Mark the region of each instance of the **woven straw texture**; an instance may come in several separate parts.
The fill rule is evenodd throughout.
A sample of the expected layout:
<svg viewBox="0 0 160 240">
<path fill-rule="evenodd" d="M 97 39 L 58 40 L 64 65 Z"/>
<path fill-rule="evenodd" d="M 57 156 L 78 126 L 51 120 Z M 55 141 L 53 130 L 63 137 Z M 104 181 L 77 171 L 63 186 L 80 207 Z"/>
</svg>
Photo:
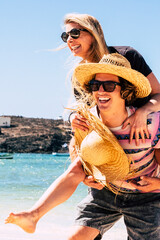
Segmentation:
<svg viewBox="0 0 160 240">
<path fill-rule="evenodd" d="M 148 80 L 144 75 L 137 71 L 131 68 L 129 61 L 124 57 L 120 54 L 114 53 L 115 54 L 110 54 L 104 55 L 104 56 L 99 63 L 88 63 L 82 64 L 75 68 L 75 70 L 73 76 L 73 82 L 77 82 L 77 81 L 81 84 L 82 88 L 85 88 L 85 84 L 87 84 L 90 80 L 94 78 L 95 74 L 100 73 L 107 73 L 111 74 L 116 75 L 125 79 L 132 83 L 136 88 L 136 97 L 141 98 L 148 96 L 151 92 L 151 88 L 150 84 Z"/>
<path fill-rule="evenodd" d="M 101 182 L 108 187 L 113 191 L 112 186 L 111 188 L 110 183 L 116 180 L 124 180 L 128 179 L 133 176 L 134 172 L 132 170 L 130 166 L 132 161 L 128 158 L 123 149 L 116 138 L 108 128 L 96 117 L 88 110 L 86 106 L 81 105 L 77 110 L 82 116 L 86 118 L 88 122 L 91 127 L 88 132 L 81 131 L 80 129 L 76 129 L 75 136 L 77 152 L 81 160 L 85 170 L 88 175 L 94 176 L 95 180 Z"/>
</svg>

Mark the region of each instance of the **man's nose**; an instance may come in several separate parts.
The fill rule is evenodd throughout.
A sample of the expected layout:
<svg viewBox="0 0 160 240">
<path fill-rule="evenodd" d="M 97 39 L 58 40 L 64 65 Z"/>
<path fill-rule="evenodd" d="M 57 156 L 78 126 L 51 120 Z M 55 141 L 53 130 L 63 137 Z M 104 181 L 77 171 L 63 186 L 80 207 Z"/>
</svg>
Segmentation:
<svg viewBox="0 0 160 240">
<path fill-rule="evenodd" d="M 98 91 L 100 92 L 104 92 L 105 91 L 103 87 L 103 84 L 101 84 Z"/>
</svg>

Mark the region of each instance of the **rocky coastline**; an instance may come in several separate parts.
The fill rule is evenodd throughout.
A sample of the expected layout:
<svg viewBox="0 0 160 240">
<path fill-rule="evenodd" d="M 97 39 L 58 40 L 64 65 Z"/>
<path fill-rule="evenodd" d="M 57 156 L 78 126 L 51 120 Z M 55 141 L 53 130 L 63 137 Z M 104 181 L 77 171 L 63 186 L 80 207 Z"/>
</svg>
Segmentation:
<svg viewBox="0 0 160 240">
<path fill-rule="evenodd" d="M 0 152 L 13 153 L 47 153 L 60 152 L 60 153 L 64 152 L 68 152 L 68 144 L 71 138 L 71 131 L 70 124 L 62 119 L 58 119 L 54 120 L 55 119 L 32 118 L 28 118 L 20 116 L 9 116 L 11 119 L 11 123 L 10 127 L 0 127 Z"/>
</svg>

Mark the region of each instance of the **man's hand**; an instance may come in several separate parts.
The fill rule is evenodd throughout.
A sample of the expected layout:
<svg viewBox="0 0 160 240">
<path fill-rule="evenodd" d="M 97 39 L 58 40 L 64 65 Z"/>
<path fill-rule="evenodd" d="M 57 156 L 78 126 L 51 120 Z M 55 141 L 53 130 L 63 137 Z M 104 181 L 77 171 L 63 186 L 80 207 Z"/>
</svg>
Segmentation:
<svg viewBox="0 0 160 240">
<path fill-rule="evenodd" d="M 86 176 L 83 182 L 83 183 L 89 187 L 95 188 L 96 189 L 101 190 L 105 187 L 104 186 L 102 183 L 98 182 L 96 182 L 93 176 Z"/>
<path fill-rule="evenodd" d="M 77 128 L 83 130 L 83 131 L 87 131 L 89 128 L 89 126 L 86 119 L 79 114 L 75 113 L 77 114 L 74 114 L 71 120 L 71 126 L 73 131 Z"/>
</svg>

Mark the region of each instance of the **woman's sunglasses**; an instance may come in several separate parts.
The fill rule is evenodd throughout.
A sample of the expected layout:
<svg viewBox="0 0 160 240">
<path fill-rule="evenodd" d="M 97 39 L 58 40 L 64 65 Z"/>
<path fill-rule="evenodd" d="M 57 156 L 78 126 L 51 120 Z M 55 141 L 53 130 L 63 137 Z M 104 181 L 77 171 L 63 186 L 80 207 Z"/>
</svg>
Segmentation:
<svg viewBox="0 0 160 240">
<path fill-rule="evenodd" d="M 79 29 L 73 28 L 71 31 L 67 32 L 63 32 L 61 35 L 62 40 L 65 42 L 67 42 L 67 40 L 69 36 L 69 34 L 72 38 L 77 39 L 78 39 L 80 35 L 80 31 L 85 31 L 89 32 L 85 29 Z"/>
<path fill-rule="evenodd" d="M 109 92 L 113 92 L 115 90 L 116 86 L 116 85 L 121 86 L 121 84 L 117 82 L 111 81 L 100 81 L 93 79 L 89 82 L 89 87 L 91 91 L 98 91 L 101 85 L 103 86 L 104 91 Z"/>
</svg>

